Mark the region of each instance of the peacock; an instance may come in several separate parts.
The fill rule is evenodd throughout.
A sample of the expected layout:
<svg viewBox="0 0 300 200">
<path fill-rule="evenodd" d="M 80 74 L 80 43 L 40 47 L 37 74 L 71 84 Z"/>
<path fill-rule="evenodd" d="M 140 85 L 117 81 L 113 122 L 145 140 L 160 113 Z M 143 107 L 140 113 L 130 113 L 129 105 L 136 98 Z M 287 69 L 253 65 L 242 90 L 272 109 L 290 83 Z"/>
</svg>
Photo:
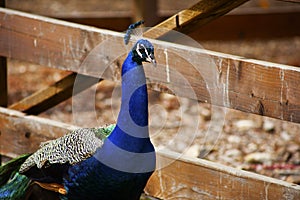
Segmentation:
<svg viewBox="0 0 300 200">
<path fill-rule="evenodd" d="M 139 39 L 134 45 L 123 63 L 121 72 L 122 78 L 121 86 L 122 90 L 121 101 L 121 105 L 116 124 L 100 128 L 81 128 L 73 131 L 57 139 L 42 143 L 40 148 L 35 153 L 23 155 L 9 162 L 0 168 L 1 179 L 0 180 L 0 199 L 30 199 L 31 186 L 35 183 L 46 190 L 51 190 L 62 199 L 98 199 L 105 200 L 122 199 L 135 200 L 139 199 L 148 180 L 155 169 L 156 158 L 155 157 L 155 150 L 149 137 L 148 118 L 148 98 L 145 74 L 142 63 L 145 62 L 151 63 L 156 66 L 153 44 L 145 39 Z M 141 24 L 141 21 L 130 26 L 124 38 L 126 45 L 132 29 Z"/>
</svg>

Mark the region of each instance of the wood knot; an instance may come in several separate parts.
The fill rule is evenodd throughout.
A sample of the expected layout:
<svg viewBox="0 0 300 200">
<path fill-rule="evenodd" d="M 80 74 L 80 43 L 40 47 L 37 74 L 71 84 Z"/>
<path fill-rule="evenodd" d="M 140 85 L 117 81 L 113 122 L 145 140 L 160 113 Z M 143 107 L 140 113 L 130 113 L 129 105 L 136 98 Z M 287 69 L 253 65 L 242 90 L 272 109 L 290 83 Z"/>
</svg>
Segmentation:
<svg viewBox="0 0 300 200">
<path fill-rule="evenodd" d="M 25 136 L 26 138 L 30 138 L 31 134 L 30 132 L 25 132 Z"/>
<path fill-rule="evenodd" d="M 264 105 L 263 104 L 261 100 L 259 100 L 257 104 L 258 112 L 258 114 L 263 116 L 265 111 Z"/>
</svg>

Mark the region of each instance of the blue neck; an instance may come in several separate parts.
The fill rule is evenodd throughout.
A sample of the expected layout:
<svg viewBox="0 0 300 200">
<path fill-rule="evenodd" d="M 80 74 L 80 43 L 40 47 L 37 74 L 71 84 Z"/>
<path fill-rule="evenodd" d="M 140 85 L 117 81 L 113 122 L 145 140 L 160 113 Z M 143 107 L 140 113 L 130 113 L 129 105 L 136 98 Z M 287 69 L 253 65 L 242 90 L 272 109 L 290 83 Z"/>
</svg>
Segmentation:
<svg viewBox="0 0 300 200">
<path fill-rule="evenodd" d="M 149 138 L 148 121 L 148 98 L 146 82 L 145 74 L 142 65 L 132 60 L 132 53 L 129 53 L 122 67 L 122 89 L 121 106 L 119 115 L 117 121 L 117 126 L 110 135 L 108 139 L 117 146 L 125 150 L 132 152 L 150 152 L 154 150 Z"/>
<path fill-rule="evenodd" d="M 140 126 L 148 126 L 148 96 L 147 91 L 146 80 L 144 71 L 143 67 L 141 63 L 140 64 L 132 60 L 132 53 L 129 54 L 122 66 L 122 92 L 121 107 L 117 123 L 119 125 L 125 121 L 128 125 L 128 110 L 130 114 L 130 118 L 134 121 L 134 123 Z"/>
</svg>

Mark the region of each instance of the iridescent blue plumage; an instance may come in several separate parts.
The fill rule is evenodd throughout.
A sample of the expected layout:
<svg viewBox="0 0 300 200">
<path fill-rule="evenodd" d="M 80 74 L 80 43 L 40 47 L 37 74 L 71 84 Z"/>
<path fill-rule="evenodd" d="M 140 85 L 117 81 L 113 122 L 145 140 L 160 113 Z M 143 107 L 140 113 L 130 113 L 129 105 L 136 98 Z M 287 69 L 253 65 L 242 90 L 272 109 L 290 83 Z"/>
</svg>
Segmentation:
<svg viewBox="0 0 300 200">
<path fill-rule="evenodd" d="M 78 129 L 58 139 L 42 144 L 41 148 L 33 154 L 21 165 L 20 172 L 35 181 L 47 183 L 51 183 L 55 182 L 57 188 L 53 190 L 59 192 L 62 199 L 99 199 L 103 200 L 122 199 L 134 200 L 139 198 L 149 178 L 155 169 L 155 151 L 149 137 L 148 118 L 148 99 L 146 81 L 142 62 L 151 62 L 156 65 L 153 46 L 148 40 L 138 40 L 128 55 L 122 66 L 122 91 L 121 106 L 116 125 L 111 128 Z M 41 184 L 44 188 L 49 189 L 47 184 Z M 28 185 L 28 178 L 22 175 L 26 180 Z M 105 140 L 107 132 L 110 135 Z M 5 189 L 5 185 L 0 188 Z"/>
<path fill-rule="evenodd" d="M 104 143 L 102 147 L 97 149 L 95 155 L 69 168 L 68 174 L 64 180 L 64 185 L 67 191 L 67 196 L 71 199 L 128 199 L 133 200 L 139 198 L 148 180 L 155 168 L 155 155 L 154 148 L 149 138 L 148 119 L 148 100 L 146 82 L 144 71 L 141 65 L 142 62 L 146 61 L 144 57 L 136 57 L 140 52 L 136 54 L 134 51 L 141 51 L 154 60 L 152 44 L 146 40 L 140 40 L 127 57 L 122 67 L 122 98 L 121 107 L 116 126 Z M 143 50 L 135 48 L 146 48 L 151 49 L 150 51 L 143 49 Z"/>
</svg>

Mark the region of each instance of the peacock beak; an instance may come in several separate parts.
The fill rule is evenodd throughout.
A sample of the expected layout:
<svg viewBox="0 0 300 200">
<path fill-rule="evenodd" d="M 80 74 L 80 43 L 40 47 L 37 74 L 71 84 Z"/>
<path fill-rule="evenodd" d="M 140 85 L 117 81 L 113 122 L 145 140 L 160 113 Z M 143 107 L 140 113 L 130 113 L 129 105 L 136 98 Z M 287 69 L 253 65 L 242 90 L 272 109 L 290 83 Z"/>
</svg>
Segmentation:
<svg viewBox="0 0 300 200">
<path fill-rule="evenodd" d="M 156 60 L 154 56 L 154 54 L 150 54 L 146 59 L 147 62 L 152 63 L 155 68 L 157 65 Z"/>
</svg>

